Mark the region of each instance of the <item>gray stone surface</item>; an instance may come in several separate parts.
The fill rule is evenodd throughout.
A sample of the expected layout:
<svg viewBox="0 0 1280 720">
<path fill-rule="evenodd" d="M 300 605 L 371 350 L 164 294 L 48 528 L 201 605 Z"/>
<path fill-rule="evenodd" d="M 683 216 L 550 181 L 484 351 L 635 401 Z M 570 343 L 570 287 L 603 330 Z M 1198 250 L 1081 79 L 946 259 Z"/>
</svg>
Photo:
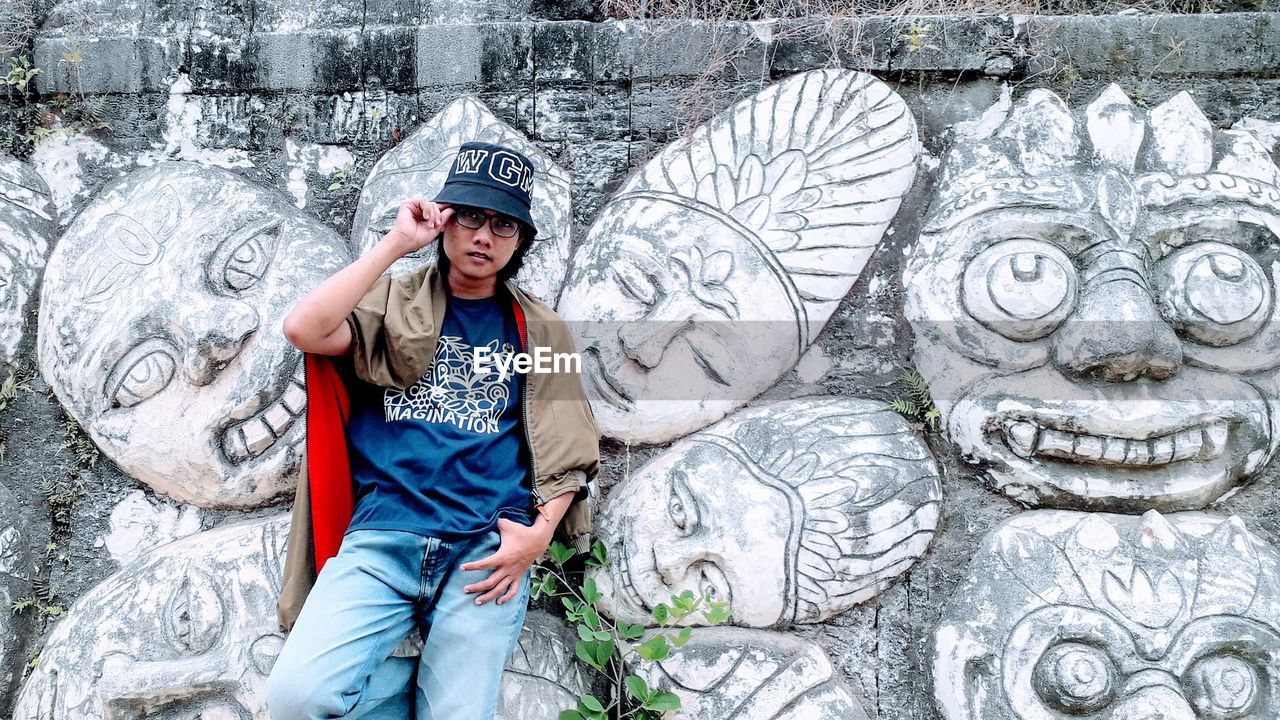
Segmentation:
<svg viewBox="0 0 1280 720">
<path fill-rule="evenodd" d="M 30 552 L 29 542 L 25 535 L 28 528 L 17 508 L 17 498 L 6 488 L 0 485 L 0 608 L 10 608 L 20 600 L 33 597 L 32 580 L 36 571 L 36 564 Z M 0 698 L 9 693 L 21 677 L 24 645 L 31 633 L 27 618 L 18 616 L 13 612 L 0 612 Z"/>
<path fill-rule="evenodd" d="M 284 641 L 275 612 L 288 534 L 288 514 L 235 524 L 170 543 L 140 557 L 78 599 L 45 641 L 38 668 L 26 679 L 11 716 L 16 720 L 88 720 L 109 717 L 187 718 L 191 717 L 266 718 L 265 681 Z"/>
<path fill-rule="evenodd" d="M 138 171 L 103 191 L 77 217 L 58 243 L 43 280 L 40 321 L 40 366 L 61 401 L 109 457 L 136 479 L 178 500 L 214 507 L 253 507 L 289 498 L 299 467 L 304 424 L 295 421 L 305 411 L 301 357 L 278 330 L 285 314 L 306 291 L 349 262 L 350 255 L 342 238 L 289 205 L 276 191 L 259 187 L 227 171 L 181 162 Z"/>
<path fill-rule="evenodd" d="M 755 397 L 795 364 L 857 278 L 912 182 L 919 147 L 913 118 L 897 95 L 870 75 L 840 71 L 816 71 L 793 76 L 735 105 L 696 130 L 687 142 L 674 142 L 627 181 L 600 213 L 578 251 L 558 309 L 573 326 L 584 363 L 586 386 L 602 430 L 608 436 L 648 443 L 667 442 L 709 424 Z"/>
<path fill-rule="evenodd" d="M 18 358 L 19 347 L 30 330 L 28 311 L 57 228 L 57 218 L 47 185 L 32 168 L 10 157 L 0 155 L 0 360 L 10 362 Z"/>
<path fill-rule="evenodd" d="M 598 519 L 596 531 L 614 562 L 594 572 L 606 614 L 630 623 L 653 624 L 652 609 L 684 591 L 730 604 L 735 624 L 752 627 L 779 627 L 824 621 L 854 605 L 871 600 L 925 554 L 937 524 L 941 496 L 935 462 L 922 438 L 899 416 L 882 403 L 848 398 L 811 398 L 744 409 L 712 427 L 678 441 L 613 490 Z M 686 624 L 701 624 L 701 614 L 686 617 Z"/>
<path fill-rule="evenodd" d="M 1053 89 L 1069 107 L 1083 108 L 1115 81 L 1143 113 L 1187 90 L 1214 129 L 1280 121 L 1280 87 L 1275 14 L 1163 15 L 1044 18 L 863 18 L 835 23 L 503 22 L 450 26 L 418 25 L 419 1 L 366 3 L 363 24 L 352 2 L 331 3 L 333 11 L 302 30 L 290 29 L 261 2 L 149 2 L 145 5 L 62 0 L 41 29 L 34 48 L 41 69 L 32 97 L 48 107 L 59 91 L 84 90 L 110 127 L 93 133 L 59 132 L 37 143 L 31 162 L 47 181 L 65 225 L 106 185 L 137 167 L 176 157 L 222 163 L 256 184 L 280 189 L 340 237 L 348 237 L 362 185 L 379 157 L 462 94 L 474 94 L 500 118 L 552 157 L 571 175 L 573 241 L 579 244 L 607 201 L 632 171 L 720 110 L 796 72 L 834 67 L 871 71 L 901 96 L 915 117 L 925 149 L 920 174 L 876 252 L 801 361 L 762 394 L 762 403 L 815 394 L 892 399 L 906 394 L 899 377 L 909 367 L 912 330 L 903 318 L 902 270 L 939 183 L 937 161 L 961 135 L 959 124 L 978 120 L 1009 89 L 1016 101 L 1036 87 Z M 984 484 L 985 468 L 962 461 L 949 442 L 926 426 L 925 435 L 940 465 L 944 497 L 936 540 L 908 574 L 875 597 L 822 623 L 796 626 L 788 634 L 816 643 L 875 720 L 939 720 L 930 668 L 943 603 L 963 581 L 984 534 L 1020 509 Z M 0 465 L 0 484 L 11 489 L 24 538 L 63 606 L 84 595 L 119 568 L 105 543 L 113 509 L 142 486 L 106 457 L 89 470 L 77 463 L 57 401 L 38 377 L 0 410 L 6 452 Z M 1212 511 L 1243 517 L 1252 533 L 1272 544 L 1280 537 L 1280 501 L 1273 462 L 1211 504 Z M 664 449 L 606 440 L 601 495 Z M 0 97 L 0 129 L 20 137 L 37 117 L 12 93 Z M 51 625 L 28 613 L 21 616 L 20 665 L 39 654 Z M 86 493 L 67 508 L 49 501 L 40 485 L 81 481 Z M 262 510 L 201 510 L 203 525 L 248 519 Z M 78 36 L 84 58 L 79 70 L 60 60 Z M 540 18 L 572 10 L 535 0 L 530 10 Z M 18 349 L 17 359 L 35 364 L 34 337 Z M 0 687 L 0 717 L 10 713 L 12 697 Z"/>
<path fill-rule="evenodd" d="M 1057 94 L 1037 89 L 1020 98 L 990 136 L 949 152 L 924 231 L 903 277 L 908 293 L 905 311 L 916 335 L 915 363 L 928 382 L 946 432 L 965 457 L 984 463 L 998 489 L 1025 504 L 1136 511 L 1201 508 L 1262 468 L 1278 446 L 1269 407 L 1280 391 L 1277 385 L 1274 242 L 1280 223 L 1280 170 L 1255 135 L 1234 130 L 1217 133 L 1189 95 L 1183 92 L 1149 111 L 1139 108 L 1115 84 L 1074 114 Z"/>
<path fill-rule="evenodd" d="M 968 580 L 958 588 L 936 633 L 935 694 L 946 720 L 1024 720 L 1073 717 L 1207 720 L 1225 718 L 1270 718 L 1280 713 L 1273 685 L 1280 668 L 1280 553 L 1249 532 L 1241 520 L 1191 512 L 1164 517 L 1152 510 L 1141 517 L 1059 511 L 1022 513 L 988 535 L 971 566 Z"/>
<path fill-rule="evenodd" d="M 840 679 L 823 650 L 815 644 L 776 632 L 730 628 L 703 628 L 694 631 L 689 641 L 660 662 L 633 664 L 632 669 L 645 679 L 649 687 L 676 694 L 681 699 L 681 708 L 670 717 L 690 720 L 713 718 L 728 720 L 866 720 L 866 716 L 854 694 Z"/>
</svg>

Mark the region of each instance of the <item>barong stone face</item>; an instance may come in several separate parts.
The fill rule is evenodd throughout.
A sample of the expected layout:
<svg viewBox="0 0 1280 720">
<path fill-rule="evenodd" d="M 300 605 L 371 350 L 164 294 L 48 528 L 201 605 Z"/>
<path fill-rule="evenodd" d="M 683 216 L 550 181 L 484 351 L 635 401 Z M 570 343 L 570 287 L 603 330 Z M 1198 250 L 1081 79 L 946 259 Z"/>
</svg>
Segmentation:
<svg viewBox="0 0 1280 720">
<path fill-rule="evenodd" d="M 562 711 L 576 707 L 580 696 L 587 694 L 592 690 L 583 672 L 584 666 L 576 659 L 575 648 L 578 637 L 560 618 L 540 611 L 530 611 L 526 616 L 518 644 L 505 668 L 496 717 L 500 720 L 556 720 Z"/>
<path fill-rule="evenodd" d="M 285 515 L 231 525 L 185 538 L 152 550 L 75 601 L 65 618 L 54 628 L 40 653 L 41 663 L 23 685 L 14 710 L 14 720 L 97 720 L 103 718 L 266 718 L 265 691 L 267 678 L 283 644 L 275 612 L 290 518 Z"/>
<path fill-rule="evenodd" d="M 1171 720 L 1264 720 L 1280 716 L 1280 553 L 1250 533 L 1238 518 L 1225 519 L 1199 512 L 1163 516 L 1153 510 L 1140 517 L 1060 511 L 1033 511 L 1016 516 L 989 534 L 971 566 L 970 576 L 956 591 L 937 632 L 934 676 L 937 704 L 946 720 L 1132 720 L 1143 717 Z"/>
<path fill-rule="evenodd" d="M 906 309 L 916 340 L 914 359 L 942 415 L 944 430 L 966 458 L 982 463 L 1000 489 L 1023 503 L 1127 511 L 1201 508 L 1259 470 L 1276 449 L 1270 405 L 1279 396 L 1280 334 L 1275 316 L 1280 253 L 1280 172 L 1260 142 L 1246 131 L 1215 131 L 1185 91 L 1148 112 L 1137 107 L 1113 84 L 1082 112 L 1073 113 L 1051 92 L 1035 89 L 1019 101 L 992 137 L 952 150 L 945 161 L 934 206 L 905 274 Z"/>
<path fill-rule="evenodd" d="M 853 692 L 842 683 L 824 651 L 818 645 L 787 634 L 767 631 L 717 627 L 695 629 L 688 643 L 671 651 L 670 657 L 659 662 L 635 663 L 630 669 L 644 677 L 648 686 L 675 693 L 681 700 L 681 707 L 673 718 L 731 720 L 866 720 L 867 716 Z"/>
<path fill-rule="evenodd" d="M 12 362 L 27 331 L 26 309 L 49 251 L 50 241 L 56 234 L 57 226 L 54 207 L 48 187 L 34 170 L 13 158 L 0 154 L 0 361 Z"/>
<path fill-rule="evenodd" d="M 283 317 L 303 294 L 351 261 L 344 242 L 336 234 L 291 206 L 281 194 L 254 185 L 231 172 L 184 163 L 167 163 L 133 173 L 104 191 L 72 222 L 51 256 L 41 295 L 39 354 L 42 373 L 64 404 L 103 451 L 135 478 L 176 499 L 204 506 L 241 507 L 266 504 L 289 492 L 300 464 L 305 400 L 301 354 L 289 345 L 281 330 Z"/>
<path fill-rule="evenodd" d="M 32 579 L 36 566 L 28 545 L 19 529 L 22 525 L 18 510 L 18 500 L 8 489 L 0 485 L 0 691 L 0 697 L 7 696 L 21 675 L 23 660 L 21 653 L 27 630 L 27 621 L 10 610 L 18 600 L 32 596 Z"/>
<path fill-rule="evenodd" d="M 937 467 L 921 436 L 899 415 L 880 402 L 842 398 L 791 400 L 746 410 L 674 444 L 612 490 L 596 525 L 613 563 L 593 574 L 603 595 L 602 610 L 619 620 L 652 625 L 651 609 L 685 590 L 730 603 L 735 625 L 765 627 L 820 622 L 877 595 L 925 553 L 938 522 L 940 495 Z M 696 613 L 686 620 L 691 624 L 703 621 Z"/>
<path fill-rule="evenodd" d="M 351 245 L 359 255 L 372 248 L 393 226 L 400 203 L 415 196 L 430 200 L 438 194 L 462 144 L 473 141 L 488 142 L 515 149 L 528 157 L 535 169 L 531 211 L 538 233 L 516 279 L 519 286 L 553 304 L 566 274 L 570 246 L 570 182 L 568 173 L 515 129 L 496 117 L 477 98 L 465 97 L 451 103 L 381 157 L 374 166 L 363 187 L 352 228 Z M 391 268 L 392 275 L 406 274 L 436 259 L 434 242 L 396 261 Z"/>
<path fill-rule="evenodd" d="M 717 420 L 764 390 L 795 364 L 857 278 L 913 181 L 919 149 L 914 119 L 902 100 L 882 83 L 865 74 L 845 71 L 814 71 L 792 76 L 737 104 L 696 130 L 688 143 L 675 142 L 631 177 L 601 212 L 575 256 L 573 270 L 559 304 L 559 312 L 575 326 L 588 391 L 604 434 L 652 444 L 672 440 Z"/>
</svg>

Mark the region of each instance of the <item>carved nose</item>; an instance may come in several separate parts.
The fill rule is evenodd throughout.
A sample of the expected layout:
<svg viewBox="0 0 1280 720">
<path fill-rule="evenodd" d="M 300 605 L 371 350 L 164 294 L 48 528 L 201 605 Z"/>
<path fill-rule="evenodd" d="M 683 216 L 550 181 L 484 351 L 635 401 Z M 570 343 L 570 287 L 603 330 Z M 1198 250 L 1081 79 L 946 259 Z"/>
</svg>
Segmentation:
<svg viewBox="0 0 1280 720">
<path fill-rule="evenodd" d="M 257 331 L 260 322 L 256 310 L 242 302 L 208 303 L 207 298 L 189 308 L 178 308 L 179 318 L 177 332 L 182 343 L 183 369 L 187 380 L 197 386 L 209 385 L 222 369 L 238 356 L 251 336 Z"/>
<path fill-rule="evenodd" d="M 1054 336 L 1052 351 L 1054 363 L 1069 375 L 1084 378 L 1098 378 L 1111 382 L 1125 382 L 1140 378 L 1166 380 L 1174 376 L 1182 363 L 1181 344 L 1173 331 L 1160 315 L 1145 284 L 1125 274 L 1118 274 L 1087 286 L 1074 313 Z"/>
<path fill-rule="evenodd" d="M 646 318 L 625 323 L 618 331 L 617 335 L 624 353 L 630 358 L 648 370 L 657 366 L 670 345 L 688 325 L 687 320 L 655 320 Z"/>
<path fill-rule="evenodd" d="M 1142 689 L 1127 696 L 1111 707 L 1110 717 L 1128 720 L 1198 720 L 1196 713 L 1179 691 L 1164 685 Z"/>
</svg>

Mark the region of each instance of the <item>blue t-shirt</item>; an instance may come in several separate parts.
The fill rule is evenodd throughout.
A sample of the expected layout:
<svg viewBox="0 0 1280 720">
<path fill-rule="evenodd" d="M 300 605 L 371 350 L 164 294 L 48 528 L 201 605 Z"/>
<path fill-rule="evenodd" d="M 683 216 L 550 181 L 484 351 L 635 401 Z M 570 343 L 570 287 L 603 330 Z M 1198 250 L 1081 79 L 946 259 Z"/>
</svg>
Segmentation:
<svg viewBox="0 0 1280 720">
<path fill-rule="evenodd" d="M 353 392 L 348 437 L 356 505 L 349 529 L 404 530 L 448 540 L 493 530 L 500 516 L 531 525 L 533 508 L 526 447 L 520 413 L 524 377 L 511 371 L 503 381 L 492 362 L 484 375 L 474 373 L 473 348 L 488 346 L 491 355 L 521 351 L 521 337 L 505 296 L 471 299 L 450 296 L 433 364 L 417 382 L 405 390 L 362 384 Z"/>
</svg>

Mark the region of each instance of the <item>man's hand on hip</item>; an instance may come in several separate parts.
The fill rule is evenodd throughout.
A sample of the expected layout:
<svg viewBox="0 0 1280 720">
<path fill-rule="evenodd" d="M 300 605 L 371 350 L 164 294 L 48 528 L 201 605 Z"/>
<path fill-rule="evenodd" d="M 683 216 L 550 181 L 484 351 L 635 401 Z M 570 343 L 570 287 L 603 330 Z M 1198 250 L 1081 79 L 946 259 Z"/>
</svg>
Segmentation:
<svg viewBox="0 0 1280 720">
<path fill-rule="evenodd" d="M 531 527 L 506 519 L 499 519 L 497 527 L 501 537 L 500 547 L 497 552 L 485 558 L 461 565 L 460 570 L 467 571 L 489 569 L 493 571 L 487 579 L 463 587 L 466 593 L 484 593 L 475 600 L 478 606 L 497 597 L 497 603 L 501 604 L 515 597 L 523 577 L 530 567 L 546 550 L 552 538 L 554 526 L 541 518 Z"/>
</svg>

